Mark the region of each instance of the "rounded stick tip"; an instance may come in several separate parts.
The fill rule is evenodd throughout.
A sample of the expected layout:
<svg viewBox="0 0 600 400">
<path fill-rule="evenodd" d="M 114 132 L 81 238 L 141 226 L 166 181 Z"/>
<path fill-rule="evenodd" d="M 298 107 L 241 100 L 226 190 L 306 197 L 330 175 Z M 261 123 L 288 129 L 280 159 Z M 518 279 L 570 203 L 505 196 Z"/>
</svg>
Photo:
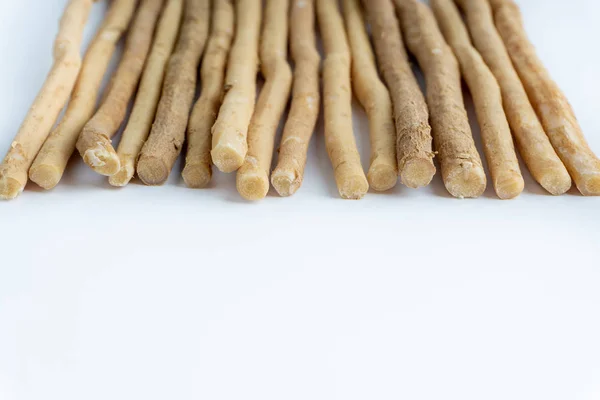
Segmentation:
<svg viewBox="0 0 600 400">
<path fill-rule="evenodd" d="M 339 186 L 339 192 L 340 196 L 344 199 L 357 200 L 362 199 L 366 194 L 368 192 L 369 186 L 368 182 L 364 175 L 352 175 L 344 178 L 344 179 Z"/>
<path fill-rule="evenodd" d="M 275 189 L 280 196 L 284 197 L 288 197 L 292 195 L 301 187 L 302 181 L 295 173 L 281 170 L 277 170 L 273 172 L 271 179 L 272 184 Z"/>
<path fill-rule="evenodd" d="M 205 188 L 210 182 L 212 175 L 210 168 L 207 168 L 206 165 L 186 165 L 182 173 L 182 177 L 185 183 L 188 188 Z"/>
<path fill-rule="evenodd" d="M 600 175 L 595 174 L 593 175 L 589 175 L 580 180 L 577 184 L 577 186 L 581 194 L 585 196 L 600 196 Z"/>
<path fill-rule="evenodd" d="M 223 146 L 219 145 L 212 150 L 211 154 L 213 162 L 217 168 L 221 171 L 225 173 L 229 173 L 234 172 L 240 168 L 244 162 L 245 154 L 242 154 L 238 151 L 232 147 L 228 146 Z"/>
<path fill-rule="evenodd" d="M 58 184 L 62 177 L 62 173 L 56 166 L 47 164 L 40 164 L 32 166 L 29 172 L 29 177 L 31 181 L 32 181 L 45 190 L 49 190 L 53 188 Z"/>
<path fill-rule="evenodd" d="M 103 146 L 99 146 L 86 150 L 83 157 L 85 163 L 98 173 L 105 176 L 111 176 L 117 173 L 120 168 L 120 159 L 114 151 L 110 151 Z"/>
<path fill-rule="evenodd" d="M 458 198 L 475 198 L 482 195 L 486 188 L 486 177 L 482 167 L 474 165 L 469 162 L 462 162 L 450 168 L 451 169 L 446 175 L 444 181 L 446 188 L 451 195 Z"/>
<path fill-rule="evenodd" d="M 156 186 L 164 184 L 167 180 L 170 172 L 164 162 L 159 158 L 151 156 L 142 155 L 139 160 L 137 166 L 137 173 L 139 178 L 145 185 L 152 186 Z"/>
<path fill-rule="evenodd" d="M 397 183 L 398 179 L 398 175 L 397 171 L 393 166 L 385 164 L 372 164 L 370 168 L 367 176 L 369 185 L 376 191 L 386 191 L 394 187 Z"/>
<path fill-rule="evenodd" d="M 571 178 L 566 169 L 562 168 L 561 169 L 555 170 L 550 171 L 543 176 L 539 181 L 540 185 L 547 191 L 551 194 L 556 196 L 561 195 L 565 193 L 571 188 L 572 184 Z"/>
<path fill-rule="evenodd" d="M 251 171 L 253 172 L 242 173 L 238 173 L 236 179 L 236 186 L 239 193 L 244 199 L 252 201 L 260 200 L 265 198 L 269 189 L 269 180 L 267 174 L 263 171 Z"/>
<path fill-rule="evenodd" d="M 18 180 L 8 177 L 0 177 L 0 200 L 11 200 L 16 198 L 23 190 L 23 186 Z"/>
<path fill-rule="evenodd" d="M 127 185 L 132 179 L 134 174 L 134 170 L 133 166 L 129 165 L 121 165 L 121 167 L 117 173 L 109 177 L 109 185 L 117 187 L 123 187 Z"/>
<path fill-rule="evenodd" d="M 436 172 L 436 169 L 431 159 L 416 158 L 407 161 L 400 173 L 401 182 L 407 187 L 415 189 L 429 185 L 433 178 Z"/>
<path fill-rule="evenodd" d="M 519 196 L 522 192 L 524 188 L 524 182 L 523 178 L 521 174 L 515 171 L 508 171 L 497 177 L 494 187 L 497 195 L 500 199 L 504 200 L 513 199 Z"/>
</svg>

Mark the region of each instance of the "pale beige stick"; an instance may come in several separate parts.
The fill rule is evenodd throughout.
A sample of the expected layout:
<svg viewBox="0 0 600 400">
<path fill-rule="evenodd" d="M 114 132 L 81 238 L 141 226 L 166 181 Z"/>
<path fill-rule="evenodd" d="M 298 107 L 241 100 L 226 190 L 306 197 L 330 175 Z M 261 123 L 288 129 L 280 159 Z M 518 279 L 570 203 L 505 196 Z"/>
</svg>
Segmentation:
<svg viewBox="0 0 600 400">
<path fill-rule="evenodd" d="M 600 195 L 600 160 L 593 152 L 585 138 L 569 102 L 564 94 L 553 80 L 536 53 L 535 49 L 529 40 L 524 29 L 519 8 L 512 0 L 492 0 L 492 7 L 494 11 L 496 26 L 504 42 L 518 74 L 554 148 L 570 173 L 580 192 L 584 195 Z"/>
<path fill-rule="evenodd" d="M 278 161 L 277 165 L 272 174 L 272 184 L 280 196 L 289 196 L 295 193 L 302 184 L 307 158 L 308 147 L 316 125 L 320 107 L 319 73 L 321 60 L 316 45 L 314 0 L 293 0 L 291 5 L 290 22 L 290 44 L 292 56 L 295 63 L 293 89 L 291 106 L 281 140 Z"/>
<path fill-rule="evenodd" d="M 127 185 L 135 174 L 135 165 L 139 153 L 150 132 L 156 112 L 168 60 L 173 51 L 179 30 L 183 8 L 184 0 L 168 0 L 158 23 L 153 44 L 145 66 L 129 121 L 122 135 L 117 152 L 120 162 L 120 168 L 117 173 L 109 177 L 109 183 L 114 186 L 121 187 Z"/>
<path fill-rule="evenodd" d="M 156 24 L 162 8 L 164 0 L 142 0 L 133 21 L 127 39 L 123 57 L 113 78 L 106 96 L 97 112 L 84 127 L 77 142 L 76 147 L 86 163 L 96 172 L 103 175 L 110 176 L 118 172 L 120 168 L 120 161 L 111 144 L 111 139 L 116 133 L 126 117 L 127 107 L 138 85 L 151 44 Z"/>
<path fill-rule="evenodd" d="M 112 3 L 103 23 L 86 53 L 78 79 L 65 114 L 57 127 L 53 130 L 41 149 L 29 171 L 29 176 L 32 181 L 46 189 L 51 189 L 57 185 L 62 178 L 70 158 L 75 149 L 76 142 L 84 126 L 93 115 L 102 81 L 114 52 L 118 41 L 126 30 L 134 13 L 136 3 L 131 0 L 116 0 Z"/>
<path fill-rule="evenodd" d="M 212 129 L 212 160 L 219 170 L 229 173 L 235 171 L 242 165 L 248 149 L 247 138 L 249 124 L 254 111 L 256 96 L 256 82 L 259 60 L 259 46 L 262 11 L 262 0 L 237 0 L 236 5 L 236 30 L 235 37 L 228 62 L 225 85 L 225 95 L 216 121 Z"/>
<path fill-rule="evenodd" d="M 191 188 L 202 188 L 208 185 L 212 176 L 212 164 L 210 152 L 212 147 L 211 129 L 216 119 L 223 95 L 223 85 L 228 55 L 233 37 L 235 21 L 234 6 L 232 0 L 214 0 L 211 32 L 202 64 L 201 73 L 202 90 L 201 95 L 194 107 L 190 118 L 187 135 L 188 141 L 185 165 L 182 176 L 187 186 Z"/>
<path fill-rule="evenodd" d="M 397 161 L 400 177 L 403 184 L 411 188 L 416 188 L 428 185 L 431 181 L 436 171 L 433 161 L 434 155 L 432 148 L 432 137 L 427 104 L 409 63 L 392 2 L 391 0 L 362 0 L 371 27 L 373 42 L 379 65 L 382 75 L 390 91 L 393 106 L 396 134 Z"/>
<path fill-rule="evenodd" d="M 460 72 L 457 60 L 438 29 L 434 16 L 428 6 L 416 0 L 396 0 L 404 36 L 408 47 L 417 59 L 426 79 L 428 104 L 430 111 L 435 146 L 439 156 L 444 184 L 449 193 L 458 198 L 469 198 L 481 196 L 486 187 L 486 178 L 480 157 L 475 146 L 463 100 Z"/>
<path fill-rule="evenodd" d="M 343 11 L 352 57 L 352 64 L 351 69 L 353 89 L 366 112 L 369 120 L 369 126 L 371 146 L 371 155 L 370 166 L 367 176 L 370 185 L 374 190 L 381 191 L 389 190 L 397 184 L 398 174 L 395 143 L 396 137 L 391 100 L 389 92 L 379 77 L 373 52 L 365 25 L 362 9 L 359 0 L 343 0 Z"/>
<path fill-rule="evenodd" d="M 351 62 L 350 53 L 342 18 L 338 9 L 338 0 L 317 0 L 317 15 L 326 56 L 323 68 L 325 128 L 325 138 L 327 150 L 332 164 L 337 185 L 341 197 L 347 199 L 360 199 L 368 192 L 369 185 L 362 167 L 353 132 L 352 113 L 352 95 L 350 74 Z"/>
<path fill-rule="evenodd" d="M 74 86 L 81 66 L 81 59 L 80 50 L 83 33 L 92 5 L 93 0 L 70 0 L 61 18 L 59 30 L 54 43 L 53 58 L 53 66 L 12 143 L 10 148 L 4 160 L 0 165 L 0 199 L 14 199 L 23 191 L 28 179 L 28 171 L 69 97 Z"/>
<path fill-rule="evenodd" d="M 517 144 L 518 149 L 534 179 L 551 194 L 560 195 L 567 191 L 571 186 L 571 179 L 566 169 L 551 144 L 528 98 L 524 88 L 513 66 L 504 44 L 495 27 L 491 10 L 488 0 L 455 0 L 465 13 L 467 24 L 475 46 L 496 78 L 502 92 L 504 109 Z"/>
<path fill-rule="evenodd" d="M 480 129 L 484 150 L 497 196 L 502 199 L 511 199 L 516 197 L 523 191 L 524 185 L 508 122 L 503 109 L 501 91 L 494 76 L 471 43 L 468 31 L 462 21 L 460 13 L 452 0 L 431 0 L 430 3 L 444 37 L 453 50 L 460 64 L 463 76 L 471 92 Z"/>
<path fill-rule="evenodd" d="M 292 71 L 287 61 L 289 0 L 267 0 L 260 48 L 260 56 L 261 68 L 265 81 L 249 126 L 248 137 L 248 151 L 243 164 L 237 172 L 236 183 L 237 189 L 241 196 L 248 200 L 260 200 L 267 196 L 270 184 L 269 177 L 277 128 L 287 103 L 290 94 L 292 82 Z"/>
<path fill-rule="evenodd" d="M 155 120 L 150 134 L 140 153 L 137 168 L 138 177 L 147 185 L 161 185 L 165 183 L 181 151 L 185 137 L 186 130 L 195 94 L 197 79 L 198 68 L 207 38 L 209 29 L 210 11 L 210 0 L 186 0 L 180 35 L 174 52 L 170 59 L 163 87 L 162 95 L 158 106 Z"/>
</svg>

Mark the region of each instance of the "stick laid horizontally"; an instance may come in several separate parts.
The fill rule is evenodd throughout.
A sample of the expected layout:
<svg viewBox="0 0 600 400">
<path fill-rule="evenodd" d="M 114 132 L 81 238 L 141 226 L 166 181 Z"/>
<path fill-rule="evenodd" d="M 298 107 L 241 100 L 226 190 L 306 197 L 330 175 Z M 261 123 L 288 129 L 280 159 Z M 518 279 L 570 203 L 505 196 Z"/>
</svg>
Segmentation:
<svg viewBox="0 0 600 400">
<path fill-rule="evenodd" d="M 436 171 L 433 161 L 432 137 L 427 104 L 409 63 L 392 0 L 362 0 L 371 27 L 373 42 L 382 76 L 388 86 L 393 105 L 396 135 L 397 161 L 401 182 L 412 189 L 428 185 L 431 181 Z"/>
<path fill-rule="evenodd" d="M 585 138 L 569 102 L 564 94 L 553 80 L 539 58 L 524 29 L 519 8 L 512 0 L 492 0 L 491 4 L 494 12 L 496 25 L 520 78 L 554 148 L 570 173 L 580 192 L 584 195 L 600 195 L 600 160 L 593 152 Z"/>
<path fill-rule="evenodd" d="M 248 149 L 247 138 L 249 124 L 254 111 L 256 96 L 256 83 L 259 61 L 259 45 L 262 14 L 262 0 L 237 0 L 235 9 L 236 17 L 236 30 L 235 37 L 228 61 L 225 84 L 225 95 L 216 121 L 212 129 L 212 149 L 211 154 L 213 162 L 220 171 L 228 173 L 236 171 L 242 165 Z"/>
<path fill-rule="evenodd" d="M 76 146 L 85 163 L 98 173 L 103 175 L 110 176 L 118 172 L 120 168 L 120 161 L 111 144 L 111 139 L 117 132 L 126 117 L 127 107 L 137 88 L 152 41 L 156 23 L 162 8 L 163 0 L 142 0 L 134 18 L 127 39 L 122 59 L 112 79 L 106 96 L 97 112 L 84 127 L 77 142 Z"/>
<path fill-rule="evenodd" d="M 140 153 L 137 168 L 138 177 L 147 185 L 161 185 L 165 183 L 182 149 L 185 138 L 185 134 L 195 94 L 198 68 L 208 35 L 210 20 L 210 0 L 186 0 L 180 35 L 174 52 L 169 62 L 161 96 L 153 126 L 150 134 Z"/>
<path fill-rule="evenodd" d="M 301 1 L 292 1 L 290 17 L 290 44 L 292 56 L 295 64 L 293 75 L 294 77 L 291 107 L 284 129 L 279 151 L 278 163 L 271 176 L 272 184 L 280 196 L 289 196 L 295 193 L 302 184 L 307 158 L 308 147 L 316 125 L 319 113 L 320 104 L 319 72 L 321 59 L 316 47 L 315 20 L 314 0 L 305 0 Z"/>
<path fill-rule="evenodd" d="M 370 166 L 367 176 L 370 185 L 374 190 L 381 191 L 389 190 L 396 185 L 398 178 L 398 172 L 396 154 L 396 135 L 393 117 L 392 104 L 388 90 L 379 77 L 372 48 L 366 28 L 360 0 L 343 0 L 343 11 L 352 57 L 352 83 L 354 91 L 365 110 L 369 120 L 369 127 L 371 143 L 371 155 Z"/>
<path fill-rule="evenodd" d="M 28 171 L 69 97 L 72 91 L 81 67 L 81 59 L 80 50 L 84 28 L 91 10 L 93 0 L 70 0 L 61 18 L 59 30 L 54 43 L 52 68 L 12 143 L 10 148 L 4 160 L 0 165 L 0 199 L 14 199 L 23 191 L 28 179 Z"/>
<path fill-rule="evenodd" d="M 267 0 L 260 46 L 260 58 L 261 68 L 265 81 L 249 126 L 248 135 L 248 151 L 243 164 L 237 172 L 236 183 L 237 189 L 241 196 L 248 200 L 260 200 L 267 196 L 270 185 L 269 177 L 277 128 L 288 101 L 292 83 L 292 71 L 287 61 L 289 0 Z"/>
<path fill-rule="evenodd" d="M 428 6 L 417 0 L 396 0 L 399 15 L 404 36 L 411 53 L 416 57 L 426 79 L 428 104 L 430 109 L 434 140 L 439 156 L 444 184 L 449 193 L 458 198 L 471 198 L 480 196 L 486 188 L 486 178 L 480 157 L 475 146 L 463 100 L 460 72 L 457 60 L 438 29 L 434 16 Z"/>
<path fill-rule="evenodd" d="M 339 12 L 337 0 L 317 0 L 317 15 L 325 52 L 325 59 L 323 67 L 325 130 L 325 138 L 327 150 L 333 167 L 337 186 L 341 197 L 347 199 L 361 199 L 368 191 L 369 185 L 362 167 L 354 136 L 352 119 L 351 65 L 351 57 L 342 17 Z"/>
<path fill-rule="evenodd" d="M 463 76 L 471 92 L 480 128 L 483 145 L 496 194 L 502 199 L 511 199 L 516 197 L 524 190 L 524 181 L 522 177 L 509 126 L 503 107 L 501 91 L 495 78 L 476 49 L 472 46 L 468 31 L 462 21 L 460 13 L 452 0 L 431 0 L 430 3 L 444 37 L 453 50 L 460 64 Z"/>
<path fill-rule="evenodd" d="M 138 155 L 151 130 L 159 100 L 167 63 L 173 51 L 179 30 L 183 8 L 184 0 L 168 0 L 158 23 L 152 47 L 146 63 L 129 121 L 123 133 L 116 153 L 120 161 L 120 170 L 109 178 L 109 184 L 120 187 L 128 184 L 135 174 L 135 166 Z"/>
<path fill-rule="evenodd" d="M 83 128 L 94 113 L 101 84 L 118 42 L 128 27 L 135 10 L 136 2 L 131 0 L 116 0 L 112 2 L 103 23 L 86 53 L 79 76 L 64 116 L 58 125 L 51 133 L 41 149 L 29 171 L 29 176 L 32 181 L 46 189 L 51 189 L 57 185 L 62 178 L 69 160 L 73 153 L 79 136 Z"/>
<path fill-rule="evenodd" d="M 212 176 L 212 164 L 210 152 L 212 147 L 211 129 L 216 119 L 223 95 L 223 85 L 228 55 L 234 32 L 235 18 L 233 0 L 214 0 L 211 32 L 202 64 L 201 71 L 202 92 L 200 97 L 193 109 L 189 122 L 187 134 L 188 141 L 185 165 L 182 176 L 187 186 L 191 188 L 202 188 L 208 185 Z"/>
</svg>

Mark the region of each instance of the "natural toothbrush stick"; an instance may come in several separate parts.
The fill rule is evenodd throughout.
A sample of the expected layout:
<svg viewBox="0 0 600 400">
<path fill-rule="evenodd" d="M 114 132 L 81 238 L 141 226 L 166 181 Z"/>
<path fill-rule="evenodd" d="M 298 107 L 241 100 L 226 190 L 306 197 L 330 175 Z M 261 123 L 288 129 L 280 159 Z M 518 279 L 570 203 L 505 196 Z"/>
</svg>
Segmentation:
<svg viewBox="0 0 600 400">
<path fill-rule="evenodd" d="M 571 186 L 571 179 L 565 167 L 552 146 L 528 98 L 525 90 L 507 52 L 503 42 L 495 27 L 491 10 L 488 0 L 455 0 L 465 13 L 466 21 L 476 48 L 496 78 L 502 92 L 504 109 L 517 144 L 518 149 L 534 179 L 551 194 L 560 195 L 567 191 Z"/>
<path fill-rule="evenodd" d="M 260 46 L 260 58 L 262 74 L 266 80 L 261 92 L 249 126 L 248 135 L 248 151 L 244 161 L 237 173 L 236 183 L 237 189 L 241 196 L 248 200 L 260 200 L 266 196 L 270 187 L 269 177 L 274 147 L 276 131 L 288 100 L 292 83 L 292 71 L 287 61 L 289 0 L 267 0 Z"/>
<path fill-rule="evenodd" d="M 511 199 L 516 197 L 523 191 L 524 185 L 508 122 L 503 108 L 501 91 L 494 76 L 471 43 L 468 31 L 462 21 L 460 13 L 452 0 L 431 0 L 430 3 L 444 37 L 453 50 L 460 64 L 463 76 L 466 81 L 472 95 L 477 116 L 481 131 L 482 142 L 496 193 L 500 199 Z"/>
<path fill-rule="evenodd" d="M 146 63 L 129 121 L 122 135 L 117 152 L 120 162 L 120 170 L 109 178 L 109 183 L 114 186 L 126 186 L 134 176 L 137 157 L 143 145 L 149 134 L 155 116 L 167 64 L 176 42 L 182 15 L 184 0 L 168 0 L 163 11 L 157 26 L 154 41 Z"/>
<path fill-rule="evenodd" d="M 93 115 L 102 81 L 119 40 L 128 27 L 135 10 L 136 2 L 131 0 L 116 0 L 112 3 L 103 23 L 86 53 L 82 65 L 80 73 L 64 116 L 58 125 L 52 132 L 42 147 L 29 171 L 29 176 L 32 181 L 46 189 L 51 189 L 57 185 L 61 179 L 76 145 L 77 140 L 84 126 Z"/>
<path fill-rule="evenodd" d="M 321 59 L 316 47 L 315 20 L 314 0 L 299 0 L 291 2 L 290 25 L 290 44 L 292 56 L 295 62 L 292 101 L 288 117 L 284 129 L 279 151 L 278 163 L 271 176 L 272 184 L 280 196 L 290 196 L 298 190 L 302 183 L 307 159 L 308 145 L 313 134 L 319 113 L 320 105 L 319 72 Z"/>
<path fill-rule="evenodd" d="M 161 96 L 153 126 L 150 134 L 140 153 L 137 169 L 138 176 L 146 185 L 160 185 L 165 183 L 182 149 L 189 117 L 195 94 L 198 68 L 209 31 L 210 9 L 210 0 L 186 0 L 180 35 L 174 52 L 169 62 Z"/>
<path fill-rule="evenodd" d="M 428 185 L 431 181 L 436 171 L 433 161 L 432 139 L 428 108 L 420 88 L 410 66 L 395 13 L 393 4 L 391 0 L 363 0 L 366 14 L 371 26 L 373 42 L 382 76 L 387 84 L 392 99 L 395 123 L 396 135 L 397 161 L 401 182 L 408 187 L 416 188 Z"/>
<path fill-rule="evenodd" d="M 254 110 L 256 95 L 256 79 L 259 61 L 259 44 L 262 13 L 262 0 L 237 0 L 236 5 L 236 30 L 235 37 L 228 61 L 225 84 L 225 95 L 216 121 L 212 129 L 212 160 L 219 170 L 229 173 L 237 170 L 242 164 L 247 152 L 247 136 L 249 124 Z"/>
<path fill-rule="evenodd" d="M 393 119 L 392 104 L 389 92 L 379 77 L 373 52 L 365 25 L 363 14 L 359 0 L 343 0 L 343 11 L 352 57 L 352 82 L 354 91 L 366 111 L 369 120 L 371 144 L 371 158 L 369 171 L 367 176 L 370 186 L 375 190 L 382 191 L 389 190 L 397 184 L 398 174 L 395 143 L 396 139 L 395 125 Z"/>
<path fill-rule="evenodd" d="M 360 199 L 367 193 L 369 186 L 362 167 L 353 132 L 351 103 L 352 97 L 350 74 L 351 57 L 342 18 L 339 12 L 337 0 L 317 0 L 317 15 L 326 56 L 323 68 L 325 128 L 325 141 L 330 160 L 332 164 L 338 189 L 342 198 L 351 199 Z"/>
<path fill-rule="evenodd" d="M 211 32 L 202 64 L 201 71 L 202 93 L 194 107 L 190 118 L 187 135 L 188 143 L 185 165 L 182 175 L 187 186 L 193 188 L 201 188 L 207 186 L 212 176 L 212 164 L 210 152 L 212 145 L 211 129 L 216 119 L 223 95 L 223 85 L 228 55 L 234 32 L 235 16 L 232 0 L 215 0 L 213 4 L 213 12 Z"/>
<path fill-rule="evenodd" d="M 491 4 L 495 15 L 496 26 L 504 42 L 518 74 L 554 148 L 565 165 L 580 192 L 584 195 L 600 195 L 600 160 L 593 152 L 586 141 L 572 108 L 566 97 L 551 77 L 541 61 L 537 56 L 535 49 L 528 39 L 522 23 L 522 18 L 518 6 L 511 0 L 492 0 Z"/>
<path fill-rule="evenodd" d="M 138 85 L 151 44 L 156 24 L 162 8 L 163 0 L 142 0 L 133 21 L 127 39 L 123 56 L 117 70 L 114 75 L 106 96 L 99 109 L 89 122 L 85 125 L 77 142 L 76 147 L 86 163 L 96 172 L 103 175 L 110 176 L 118 172 L 120 168 L 120 161 L 111 144 L 111 138 L 115 135 L 125 118 L 128 104 Z"/>
<path fill-rule="evenodd" d="M 431 117 L 435 146 L 439 156 L 444 184 L 449 193 L 458 198 L 478 197 L 484 192 L 486 185 L 486 178 L 480 157 L 475 147 L 463 100 L 459 67 L 457 61 L 438 28 L 434 17 L 429 7 L 417 0 L 396 0 L 402 28 L 408 47 L 417 59 L 425 76 L 427 88 L 427 96 Z"/>
<path fill-rule="evenodd" d="M 69 97 L 74 86 L 81 66 L 81 59 L 80 50 L 84 28 L 92 6 L 93 0 L 70 0 L 61 18 L 59 30 L 54 43 L 53 57 L 54 61 L 52 68 L 12 143 L 10 148 L 4 160 L 0 165 L 0 199 L 14 199 L 22 192 L 27 182 L 29 169 Z"/>
</svg>

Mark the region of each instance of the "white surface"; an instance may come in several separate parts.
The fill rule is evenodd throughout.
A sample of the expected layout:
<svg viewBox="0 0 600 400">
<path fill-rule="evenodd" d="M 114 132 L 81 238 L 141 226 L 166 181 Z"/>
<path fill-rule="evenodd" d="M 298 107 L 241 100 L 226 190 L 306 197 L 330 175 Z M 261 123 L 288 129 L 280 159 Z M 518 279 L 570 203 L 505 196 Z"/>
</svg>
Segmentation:
<svg viewBox="0 0 600 400">
<path fill-rule="evenodd" d="M 0 400 L 207 399 L 539 399 L 600 400 L 600 249 L 600 199 L 580 197 L 575 191 L 558 198 L 547 196 L 527 175 L 526 192 L 515 201 L 497 201 L 490 186 L 483 198 L 463 202 L 448 197 L 438 176 L 431 187 L 416 191 L 399 186 L 388 194 L 371 193 L 360 202 L 338 200 L 320 125 L 312 145 L 304 186 L 294 198 L 282 199 L 272 195 L 256 205 L 241 201 L 234 188 L 234 175 L 216 174 L 212 189 L 197 191 L 184 188 L 177 167 L 167 186 L 153 189 L 134 184 L 122 190 L 114 189 L 75 159 L 61 185 L 49 194 L 30 185 L 18 201 L 0 203 Z M 593 0 L 521 0 L 529 33 L 547 67 L 569 97 L 593 148 L 600 153 L 600 61 L 594 39 L 600 35 L 600 3 Z M 50 49 L 64 0 L 0 1 L 0 133 L 0 150 L 5 151 L 39 88 L 50 65 Z M 365 165 L 368 160 L 367 123 L 357 108 L 356 126 Z M 88 43 L 101 18 L 103 5 L 96 5 L 85 39 Z"/>
</svg>

